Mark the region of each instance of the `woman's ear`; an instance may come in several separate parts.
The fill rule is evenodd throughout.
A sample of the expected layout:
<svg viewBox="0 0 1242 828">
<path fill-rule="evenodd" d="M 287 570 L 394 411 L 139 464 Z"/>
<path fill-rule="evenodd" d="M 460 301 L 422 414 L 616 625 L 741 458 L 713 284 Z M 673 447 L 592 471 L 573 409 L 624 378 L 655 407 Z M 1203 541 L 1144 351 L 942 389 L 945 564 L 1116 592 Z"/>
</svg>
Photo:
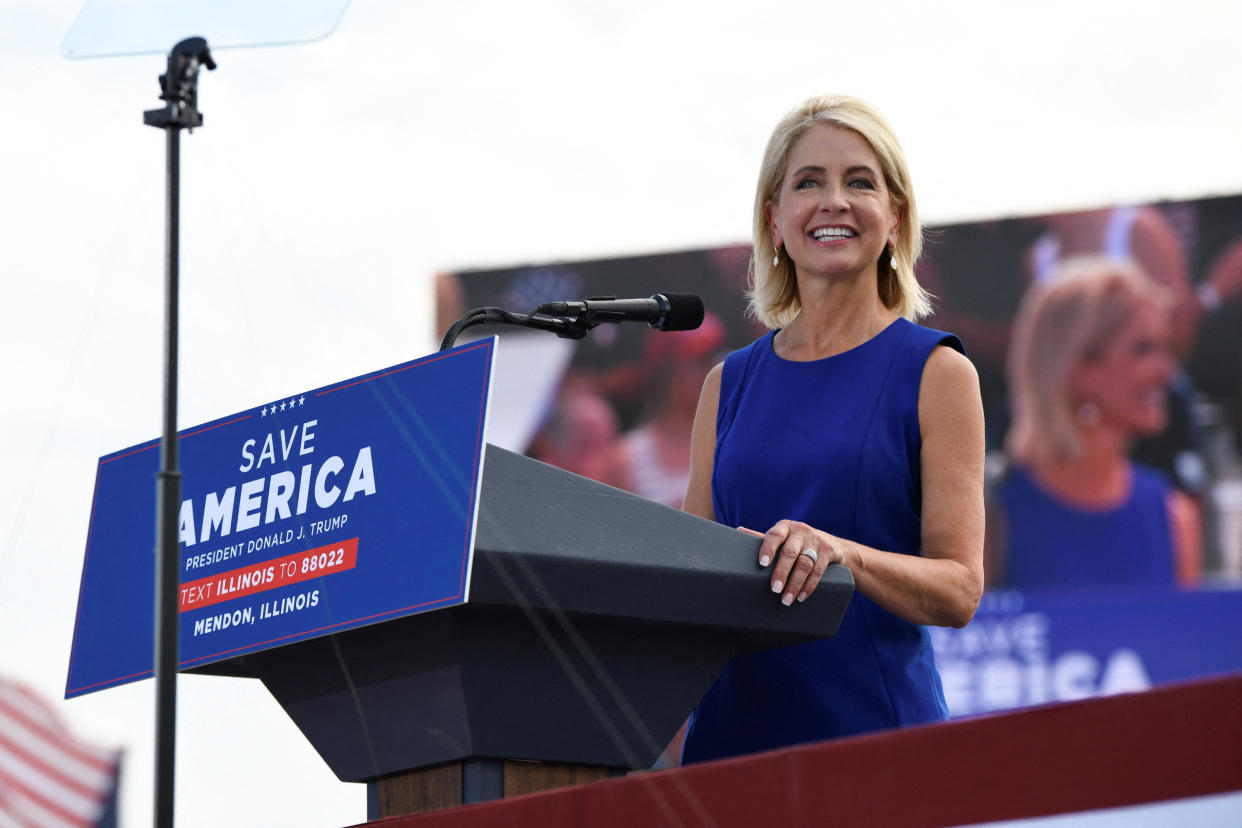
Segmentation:
<svg viewBox="0 0 1242 828">
<path fill-rule="evenodd" d="M 765 217 L 769 226 L 769 231 L 772 238 L 774 250 L 778 250 L 782 247 L 783 243 L 778 226 L 775 220 L 775 214 L 776 206 L 771 200 L 765 203 Z"/>
<path fill-rule="evenodd" d="M 900 207 L 894 211 L 892 223 L 889 234 L 888 241 L 889 248 L 895 248 L 899 240 L 900 234 L 900 227 L 904 212 Z"/>
<path fill-rule="evenodd" d="M 1094 364 L 1088 359 L 1084 359 L 1076 364 L 1071 370 L 1067 384 L 1067 389 L 1070 401 L 1074 405 L 1091 400 L 1093 396 L 1093 390 L 1098 384 L 1100 377 Z"/>
</svg>

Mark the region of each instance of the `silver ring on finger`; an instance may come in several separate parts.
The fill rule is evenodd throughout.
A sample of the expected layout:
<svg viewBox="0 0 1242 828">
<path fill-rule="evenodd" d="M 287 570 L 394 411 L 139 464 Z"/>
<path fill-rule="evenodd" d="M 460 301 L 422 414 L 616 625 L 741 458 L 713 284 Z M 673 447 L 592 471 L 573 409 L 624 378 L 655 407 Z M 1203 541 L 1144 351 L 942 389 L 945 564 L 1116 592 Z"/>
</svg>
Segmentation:
<svg viewBox="0 0 1242 828">
<path fill-rule="evenodd" d="M 804 548 L 799 554 L 807 557 L 811 560 L 813 567 L 817 562 L 817 554 L 816 550 L 809 548 Z"/>
</svg>

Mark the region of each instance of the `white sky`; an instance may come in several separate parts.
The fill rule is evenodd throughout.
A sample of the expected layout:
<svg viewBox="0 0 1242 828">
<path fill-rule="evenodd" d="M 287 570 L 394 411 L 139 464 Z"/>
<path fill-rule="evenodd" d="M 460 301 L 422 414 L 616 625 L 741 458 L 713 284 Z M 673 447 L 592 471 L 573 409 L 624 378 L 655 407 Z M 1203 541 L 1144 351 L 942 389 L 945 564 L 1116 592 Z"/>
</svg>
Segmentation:
<svg viewBox="0 0 1242 828">
<path fill-rule="evenodd" d="M 336 34 L 324 42 L 292 48 L 217 52 L 218 71 L 202 75 L 200 98 L 206 126 L 183 138 L 181 426 L 187 426 L 431 352 L 439 339 L 431 325 L 430 278 L 437 270 L 655 252 L 747 241 L 753 181 L 767 132 L 781 114 L 810 94 L 840 90 L 869 99 L 893 122 L 910 158 L 924 220 L 939 223 L 1107 204 L 1242 193 L 1242 62 L 1235 57 L 1242 7 L 1234 1 L 915 2 L 613 3 L 553 0 L 418 3 L 354 0 Z M 63 690 L 96 462 L 98 456 L 159 435 L 164 154 L 162 132 L 142 126 L 142 110 L 157 107 L 162 56 L 69 62 L 56 51 L 81 0 L 0 0 L 0 429 L 0 669 L 59 699 Z M 365 788 L 338 782 L 259 683 L 248 680 L 187 676 L 179 678 L 178 824 L 338 826 L 365 820 Z M 59 704 L 73 725 L 127 753 L 123 824 L 150 824 L 154 685 L 147 681 Z"/>
</svg>

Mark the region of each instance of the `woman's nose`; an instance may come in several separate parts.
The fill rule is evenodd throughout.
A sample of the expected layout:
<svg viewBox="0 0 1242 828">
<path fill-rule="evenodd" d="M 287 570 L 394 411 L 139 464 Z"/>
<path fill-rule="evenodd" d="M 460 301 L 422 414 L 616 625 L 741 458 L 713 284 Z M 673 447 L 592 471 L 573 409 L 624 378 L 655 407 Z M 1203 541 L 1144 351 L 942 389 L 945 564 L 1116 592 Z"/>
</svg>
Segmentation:
<svg viewBox="0 0 1242 828">
<path fill-rule="evenodd" d="M 821 200 L 820 209 L 832 212 L 839 212 L 849 208 L 849 203 L 844 188 L 837 186 L 828 186 L 824 188 Z"/>
</svg>

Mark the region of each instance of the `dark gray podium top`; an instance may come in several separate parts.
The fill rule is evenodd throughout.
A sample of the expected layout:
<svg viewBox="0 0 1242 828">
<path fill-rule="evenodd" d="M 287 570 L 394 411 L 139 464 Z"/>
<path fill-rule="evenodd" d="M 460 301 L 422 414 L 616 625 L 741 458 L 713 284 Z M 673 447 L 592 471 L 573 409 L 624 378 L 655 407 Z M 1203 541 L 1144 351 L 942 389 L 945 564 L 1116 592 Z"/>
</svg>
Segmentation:
<svg viewBox="0 0 1242 828">
<path fill-rule="evenodd" d="M 854 586 L 848 568 L 829 566 L 813 600 L 786 608 L 767 588 L 770 571 L 758 567 L 759 538 L 659 504 L 490 445 L 486 455 L 470 602 L 503 604 L 522 603 L 564 611 L 735 629 L 757 643 L 787 644 L 834 635 Z"/>
</svg>

